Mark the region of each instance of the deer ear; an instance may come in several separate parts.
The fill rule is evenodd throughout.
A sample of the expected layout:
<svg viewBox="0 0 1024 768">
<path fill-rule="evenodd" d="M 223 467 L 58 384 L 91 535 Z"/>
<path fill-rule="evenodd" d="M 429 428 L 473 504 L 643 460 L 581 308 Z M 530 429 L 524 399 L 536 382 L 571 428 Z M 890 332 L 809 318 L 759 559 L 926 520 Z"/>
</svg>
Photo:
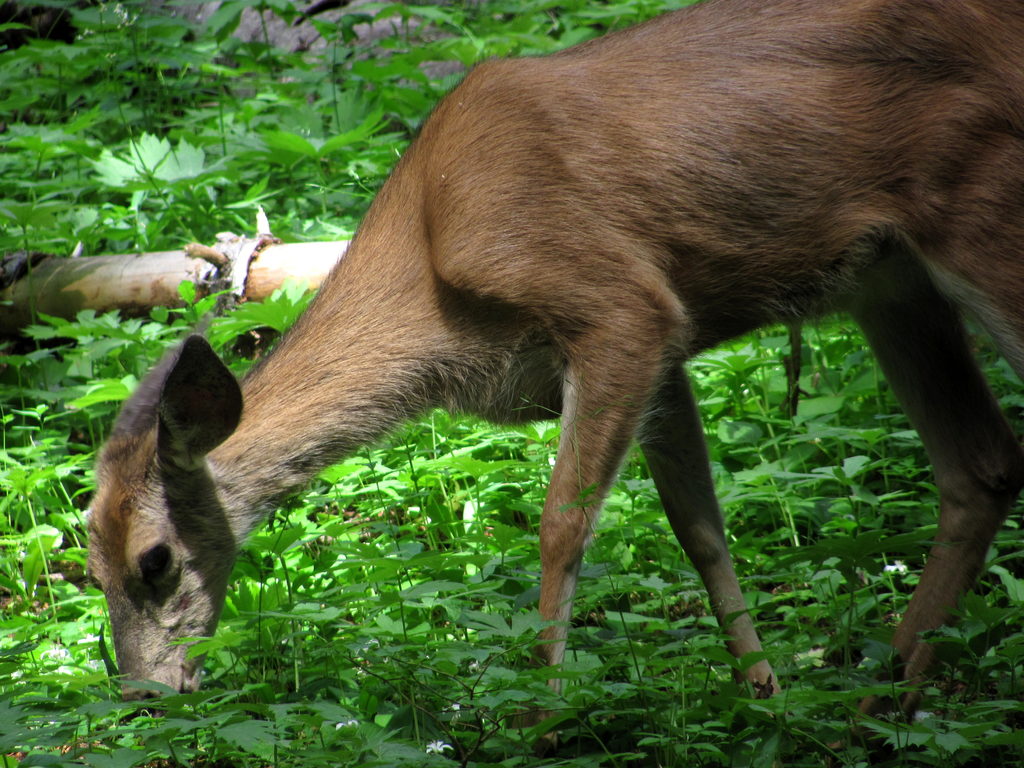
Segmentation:
<svg viewBox="0 0 1024 768">
<path fill-rule="evenodd" d="M 147 433 L 156 425 L 159 401 L 167 376 L 176 363 L 181 353 L 181 344 L 166 354 L 147 374 L 140 382 L 134 393 L 125 401 L 114 424 L 111 436 L 138 437 Z"/>
<path fill-rule="evenodd" d="M 158 451 L 160 458 L 182 468 L 194 468 L 208 452 L 224 441 L 237 427 L 242 413 L 242 396 L 237 380 L 202 336 L 192 335 L 186 339 L 177 358 L 164 381 L 159 401 Z"/>
</svg>

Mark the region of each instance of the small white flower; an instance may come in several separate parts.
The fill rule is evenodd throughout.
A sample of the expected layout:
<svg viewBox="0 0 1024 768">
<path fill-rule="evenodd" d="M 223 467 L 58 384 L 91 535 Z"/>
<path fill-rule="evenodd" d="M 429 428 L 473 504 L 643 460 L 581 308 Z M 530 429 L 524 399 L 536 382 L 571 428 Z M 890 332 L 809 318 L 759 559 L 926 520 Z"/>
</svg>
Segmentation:
<svg viewBox="0 0 1024 768">
<path fill-rule="evenodd" d="M 436 740 L 427 744 L 425 750 L 427 754 L 444 754 L 445 750 L 453 750 L 452 746 L 440 740 Z"/>
<path fill-rule="evenodd" d="M 99 642 L 99 636 L 91 634 L 87 634 L 76 643 L 82 645 L 93 644 Z"/>
<path fill-rule="evenodd" d="M 335 728 L 337 730 L 343 728 L 354 727 L 358 725 L 358 721 L 351 718 L 346 720 L 336 723 Z"/>
<path fill-rule="evenodd" d="M 66 648 L 58 647 L 60 646 L 48 649 L 42 652 L 42 657 L 46 659 L 58 661 L 65 661 L 71 658 L 70 654 Z"/>
<path fill-rule="evenodd" d="M 896 560 L 891 564 L 885 565 L 882 571 L 889 573 L 894 573 L 903 574 L 907 573 L 908 569 L 907 565 L 902 561 Z"/>
</svg>

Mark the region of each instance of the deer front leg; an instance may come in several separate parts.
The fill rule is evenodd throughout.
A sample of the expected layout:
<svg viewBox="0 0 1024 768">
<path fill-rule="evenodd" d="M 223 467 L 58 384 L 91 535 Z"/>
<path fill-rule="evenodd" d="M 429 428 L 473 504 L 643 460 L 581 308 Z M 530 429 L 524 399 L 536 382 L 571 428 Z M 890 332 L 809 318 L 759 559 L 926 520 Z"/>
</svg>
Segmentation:
<svg viewBox="0 0 1024 768">
<path fill-rule="evenodd" d="M 543 620 L 557 622 L 543 630 L 539 652 L 546 664 L 557 666 L 564 658 L 568 623 L 572 614 L 572 603 L 583 555 L 590 541 L 602 501 L 613 479 L 634 431 L 639 409 L 630 403 L 634 395 L 622 394 L 623 402 L 598 406 L 571 372 L 566 379 L 560 444 L 541 520 L 540 541 L 542 577 L 539 609 Z M 553 686 L 558 689 L 560 681 L 553 680 Z"/>
<path fill-rule="evenodd" d="M 669 371 L 651 405 L 652 413 L 641 431 L 640 441 L 667 516 L 681 545 L 696 567 L 707 589 L 711 605 L 719 624 L 727 633 L 729 650 L 738 659 L 749 653 L 761 650 L 761 645 L 744 600 L 728 549 L 721 515 L 709 469 L 709 461 L 698 410 L 690 386 L 681 367 L 675 366 Z M 749 666 L 738 678 L 749 681 L 758 697 L 767 697 L 780 690 L 767 660 L 760 660 Z"/>
<path fill-rule="evenodd" d="M 583 555 L 590 541 L 600 507 L 633 436 L 639 417 L 662 369 L 661 344 L 652 344 L 645 350 L 620 348 L 629 338 L 620 325 L 577 345 L 582 353 L 569 356 L 563 383 L 562 429 L 559 448 L 541 521 L 540 540 L 542 575 L 539 611 L 544 620 L 554 622 L 542 632 L 538 653 L 544 662 L 555 666 L 564 659 L 568 623 L 572 614 L 572 603 Z M 640 338 L 655 339 L 659 335 L 650 329 Z M 561 681 L 551 683 L 558 690 Z"/>
</svg>

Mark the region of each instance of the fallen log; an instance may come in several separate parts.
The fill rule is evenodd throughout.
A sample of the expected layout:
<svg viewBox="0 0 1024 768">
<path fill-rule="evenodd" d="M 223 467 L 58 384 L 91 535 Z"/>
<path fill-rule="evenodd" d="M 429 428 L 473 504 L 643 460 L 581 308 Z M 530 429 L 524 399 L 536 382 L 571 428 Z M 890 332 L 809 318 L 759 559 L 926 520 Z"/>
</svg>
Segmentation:
<svg viewBox="0 0 1024 768">
<path fill-rule="evenodd" d="M 177 286 L 186 279 L 196 284 L 198 298 L 226 289 L 238 300 L 259 300 L 267 297 L 289 277 L 316 288 L 345 251 L 348 241 L 283 244 L 271 238 L 230 238 L 223 239 L 214 247 L 190 245 L 183 250 L 73 258 L 46 257 L 40 261 L 30 260 L 24 274 L 0 289 L 0 335 L 15 336 L 40 313 L 71 319 L 83 308 L 102 312 L 117 309 L 126 315 L 143 315 L 156 306 L 182 307 Z"/>
</svg>

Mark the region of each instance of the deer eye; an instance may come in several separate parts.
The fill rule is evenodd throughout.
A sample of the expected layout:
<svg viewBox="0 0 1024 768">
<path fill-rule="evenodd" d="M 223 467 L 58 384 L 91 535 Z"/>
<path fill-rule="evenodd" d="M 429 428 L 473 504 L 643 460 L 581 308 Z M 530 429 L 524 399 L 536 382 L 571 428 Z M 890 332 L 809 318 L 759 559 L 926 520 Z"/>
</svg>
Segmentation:
<svg viewBox="0 0 1024 768">
<path fill-rule="evenodd" d="M 158 544 L 145 551 L 139 558 L 139 567 L 143 580 L 149 583 L 153 583 L 165 573 L 171 560 L 171 550 L 166 544 Z"/>
</svg>

